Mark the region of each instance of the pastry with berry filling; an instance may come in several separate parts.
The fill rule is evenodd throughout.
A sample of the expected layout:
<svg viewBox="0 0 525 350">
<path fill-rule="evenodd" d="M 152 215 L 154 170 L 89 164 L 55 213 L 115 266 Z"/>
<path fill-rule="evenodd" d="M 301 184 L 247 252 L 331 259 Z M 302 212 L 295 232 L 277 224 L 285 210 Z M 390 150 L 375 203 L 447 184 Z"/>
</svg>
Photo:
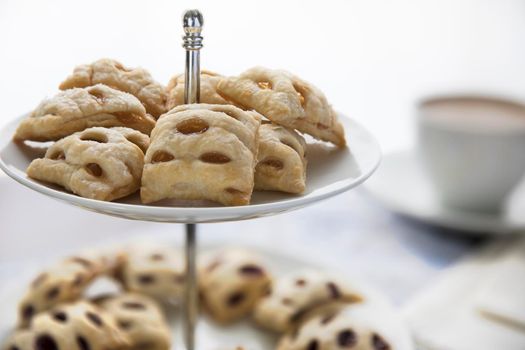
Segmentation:
<svg viewBox="0 0 525 350">
<path fill-rule="evenodd" d="M 182 295 L 184 284 L 184 278 L 185 268 L 182 256 L 174 249 L 175 248 L 147 243 L 130 246 L 125 252 L 125 261 L 118 275 L 119 279 L 126 290 L 147 295 L 165 302 L 174 301 Z"/>
<path fill-rule="evenodd" d="M 199 281 L 201 297 L 206 310 L 212 318 L 220 323 L 231 323 L 251 313 L 256 303 L 268 292 L 271 281 L 268 270 L 256 254 L 246 250 L 229 248 L 225 250 L 211 252 L 202 257 L 199 262 Z"/>
<path fill-rule="evenodd" d="M 19 329 L 10 334 L 5 341 L 2 348 L 4 350 L 34 350 L 33 343 L 34 339 L 33 334 L 30 330 L 26 329 Z"/>
<path fill-rule="evenodd" d="M 362 301 L 361 293 L 342 279 L 324 272 L 312 270 L 300 271 L 277 279 L 273 282 L 272 291 L 257 304 L 254 314 L 255 320 L 263 327 L 279 332 L 284 332 L 292 328 L 299 323 L 306 314 L 320 307 L 328 305 L 335 302 L 352 303 L 357 303 Z"/>
<path fill-rule="evenodd" d="M 162 310 L 154 300 L 144 295 L 132 293 L 125 293 L 125 294 L 110 296 L 98 299 L 96 302 L 101 308 L 114 317 L 118 328 L 126 337 L 129 343 L 129 350 L 169 350 L 171 347 L 171 332 Z"/>
<path fill-rule="evenodd" d="M 373 312 L 364 305 L 349 305 L 339 304 L 321 309 L 303 323 L 297 328 L 290 331 L 282 337 L 276 350 L 302 350 L 307 349 L 330 350 L 350 349 L 355 350 L 384 350 L 407 349 L 407 346 L 394 345 L 401 344 L 394 331 L 397 327 L 386 320 L 381 313 Z"/>
<path fill-rule="evenodd" d="M 34 278 L 19 304 L 19 326 L 23 328 L 28 326 L 35 315 L 40 312 L 45 311 L 61 303 L 78 300 L 84 291 L 91 283 L 96 278 L 105 274 L 111 274 L 120 262 L 118 259 L 111 259 L 103 253 L 88 252 L 67 258 L 43 271 Z"/>
<path fill-rule="evenodd" d="M 78 301 L 73 303 L 59 305 L 49 311 L 40 313 L 33 318 L 29 329 L 16 331 L 8 340 L 6 344 L 6 349 L 31 350 L 37 349 L 56 350 L 66 349 L 95 350 L 104 350 L 108 349 L 123 350 L 129 349 L 129 342 L 127 336 L 118 328 L 114 317 L 99 307 L 87 301 Z"/>
</svg>

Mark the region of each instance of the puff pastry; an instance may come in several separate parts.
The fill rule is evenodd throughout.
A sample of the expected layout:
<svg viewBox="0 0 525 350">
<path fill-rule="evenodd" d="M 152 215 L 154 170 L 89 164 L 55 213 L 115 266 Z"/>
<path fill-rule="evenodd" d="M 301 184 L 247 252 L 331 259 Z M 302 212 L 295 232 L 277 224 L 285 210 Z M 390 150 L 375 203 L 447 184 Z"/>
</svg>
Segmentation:
<svg viewBox="0 0 525 350">
<path fill-rule="evenodd" d="M 124 126 L 149 134 L 155 125 L 155 120 L 147 114 L 141 102 L 131 95 L 100 84 L 91 87 L 70 89 L 59 93 L 52 98 L 44 101 L 25 119 L 19 125 L 14 136 L 15 140 L 47 141 L 59 139 L 90 127 L 99 126 L 103 127 Z"/>
<path fill-rule="evenodd" d="M 125 261 L 118 275 L 118 278 L 126 290 L 147 295 L 163 301 L 172 301 L 181 296 L 183 292 L 185 268 L 182 256 L 174 248 L 159 244 L 155 244 L 148 242 L 143 242 L 132 246 L 125 250 Z"/>
<path fill-rule="evenodd" d="M 292 193 L 302 193 L 305 189 L 306 183 L 306 144 L 303 137 L 293 130 L 271 123 L 264 123 L 259 129 L 259 142 L 258 161 L 255 172 L 255 189 L 260 190 L 273 190 Z"/>
<path fill-rule="evenodd" d="M 251 313 L 255 305 L 268 290 L 271 282 L 271 278 L 267 268 L 259 256 L 255 253 L 247 250 L 230 248 L 205 254 L 199 261 L 199 281 L 201 298 L 206 309 L 212 318 L 221 323 L 228 323 L 239 319 Z"/>
<path fill-rule="evenodd" d="M 334 303 L 357 303 L 363 300 L 362 294 L 346 281 L 339 278 L 323 272 L 315 270 L 304 270 L 280 278 L 273 282 L 271 293 L 261 300 L 256 307 L 254 315 L 255 320 L 263 327 L 279 332 L 287 331 L 298 324 L 306 314 L 318 308 Z"/>
<path fill-rule="evenodd" d="M 238 77 L 223 78 L 218 84 L 217 88 L 220 94 L 233 103 L 244 109 L 254 109 L 275 123 L 306 133 L 318 139 L 330 142 L 340 147 L 344 147 L 346 143 L 342 124 L 338 120 L 336 112 L 332 109 L 323 93 L 313 85 L 286 71 L 280 70 L 273 70 L 261 67 L 255 67 L 244 72 Z"/>
<path fill-rule="evenodd" d="M 27 170 L 28 176 L 35 179 L 57 184 L 64 187 L 68 190 L 83 197 L 100 200 L 109 201 L 123 197 L 135 192 L 140 188 L 140 182 L 144 161 L 144 154 L 149 144 L 149 136 L 128 128 L 107 128 L 95 127 L 76 133 L 56 142 L 48 149 L 44 158 L 32 160 Z"/>
<path fill-rule="evenodd" d="M 129 93 L 133 95 L 140 100 L 145 107 L 147 112 L 156 118 L 166 111 L 166 92 L 164 87 L 153 79 L 149 72 L 142 68 L 129 68 L 125 67 L 119 62 L 115 60 L 104 58 L 91 63 L 78 66 L 74 69 L 73 73 L 62 82 L 59 87 L 62 90 L 92 86 L 100 83 L 121 91 Z"/>
<path fill-rule="evenodd" d="M 223 77 L 216 73 L 206 70 L 202 70 L 200 77 L 200 102 L 208 104 L 230 104 L 228 100 L 221 96 L 217 90 L 217 85 Z M 167 87 L 167 109 L 169 110 L 177 106 L 184 104 L 184 86 L 185 78 L 184 74 L 181 74 L 173 77 L 170 81 Z"/>
<path fill-rule="evenodd" d="M 17 349 L 24 350 L 43 349 L 55 350 L 59 349 L 102 350 L 108 349 L 123 350 L 129 349 L 129 342 L 125 334 L 119 330 L 114 317 L 104 310 L 87 301 L 78 301 L 74 303 L 60 305 L 53 309 L 36 315 L 32 321 L 29 329 L 15 332 L 7 344 L 7 350 Z"/>
<path fill-rule="evenodd" d="M 379 350 L 406 349 L 393 341 L 398 337 L 391 331 L 397 328 L 391 321 L 375 309 L 364 307 L 364 305 L 332 305 L 319 310 L 310 317 L 299 327 L 285 334 L 278 343 L 277 350 L 329 349 Z"/>
<path fill-rule="evenodd" d="M 33 345 L 34 337 L 33 333 L 29 330 L 25 329 L 18 329 L 7 337 L 2 348 L 4 350 L 32 350 L 34 349 Z"/>
<path fill-rule="evenodd" d="M 20 301 L 18 309 L 19 319 L 19 326 L 23 328 L 28 326 L 33 317 L 40 312 L 45 311 L 61 303 L 77 300 L 82 294 L 86 287 L 97 277 L 104 274 L 111 274 L 113 269 L 121 262 L 118 257 L 111 258 L 115 254 L 106 254 L 106 252 L 85 252 L 68 258 L 59 263 L 48 268 L 36 276 Z"/>
<path fill-rule="evenodd" d="M 151 145 L 146 153 L 144 170 L 142 178 L 141 196 L 143 203 L 150 203 L 166 198 L 173 198 L 185 200 L 209 200 L 228 205 L 244 205 L 249 204 L 254 184 L 254 174 L 258 145 L 258 131 L 262 117 L 254 111 L 243 111 L 231 105 L 192 104 L 176 107 L 159 119 L 155 128 L 152 132 Z"/>
<path fill-rule="evenodd" d="M 171 331 L 160 307 L 154 300 L 144 295 L 132 293 L 125 293 L 123 294 L 99 298 L 96 302 L 101 308 L 115 318 L 118 329 L 126 336 L 129 341 L 129 346 L 128 350 L 169 350 L 171 347 Z"/>
</svg>

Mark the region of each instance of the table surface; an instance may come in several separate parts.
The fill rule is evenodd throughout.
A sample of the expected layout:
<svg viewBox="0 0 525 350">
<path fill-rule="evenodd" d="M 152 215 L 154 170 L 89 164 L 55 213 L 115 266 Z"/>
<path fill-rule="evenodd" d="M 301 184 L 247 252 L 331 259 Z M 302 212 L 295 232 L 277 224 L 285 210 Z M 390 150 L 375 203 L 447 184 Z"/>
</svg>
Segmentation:
<svg viewBox="0 0 525 350">
<path fill-rule="evenodd" d="M 184 57 L 180 44 L 182 35 L 180 17 L 183 9 L 199 7 L 205 15 L 204 44 L 201 66 L 225 74 L 236 74 L 253 65 L 285 68 L 319 85 L 335 107 L 367 126 L 377 137 L 385 152 L 406 148 L 413 144 L 413 112 L 415 102 L 422 96 L 435 92 L 470 91 L 506 95 L 525 100 L 525 44 L 525 4 L 522 0 L 494 1 L 463 0 L 419 1 L 293 1 L 269 0 L 257 3 L 242 1 L 115 1 L 93 0 L 89 4 L 63 0 L 51 2 L 20 0 L 0 1 L 0 95 L 2 99 L 0 125 L 33 108 L 42 98 L 53 95 L 59 82 L 78 64 L 104 57 L 116 58 L 131 66 L 145 66 L 162 84 L 182 70 Z M 238 243 L 248 241 L 267 246 L 279 244 L 358 273 L 401 305 L 439 272 L 477 244 L 478 240 L 401 218 L 380 207 L 359 190 L 294 213 L 250 221 L 199 226 L 200 241 Z M 0 290 L 5 279 L 17 279 L 21 270 L 86 246 L 106 241 L 126 240 L 138 236 L 171 236 L 180 243 L 182 239 L 183 226 L 129 221 L 98 215 L 51 200 L 20 186 L 5 176 L 0 177 Z"/>
</svg>

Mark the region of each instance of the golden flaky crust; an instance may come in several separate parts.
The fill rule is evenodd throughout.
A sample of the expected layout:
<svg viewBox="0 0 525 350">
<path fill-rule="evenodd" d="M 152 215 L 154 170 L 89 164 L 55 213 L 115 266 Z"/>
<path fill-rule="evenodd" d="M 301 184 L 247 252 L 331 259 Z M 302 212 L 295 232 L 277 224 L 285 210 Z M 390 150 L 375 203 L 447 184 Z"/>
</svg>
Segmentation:
<svg viewBox="0 0 525 350">
<path fill-rule="evenodd" d="M 129 350 L 129 342 L 127 336 L 119 329 L 114 317 L 106 311 L 87 301 L 78 301 L 70 304 L 62 304 L 47 312 L 40 313 L 33 318 L 29 329 L 16 331 L 6 344 L 7 350 L 16 349 L 24 350 L 43 349 L 80 349 L 103 350 L 109 349 L 122 350 Z"/>
<path fill-rule="evenodd" d="M 198 266 L 200 293 L 203 305 L 213 319 L 221 323 L 229 323 L 237 320 L 251 313 L 255 305 L 268 291 L 271 281 L 271 277 L 267 268 L 260 257 L 254 252 L 242 249 L 229 248 L 223 250 L 208 252 L 200 258 Z"/>
<path fill-rule="evenodd" d="M 181 297 L 183 292 L 185 267 L 183 262 L 183 258 L 174 248 L 161 244 L 155 244 L 147 242 L 142 242 L 132 246 L 125 250 L 125 261 L 119 274 L 118 278 L 125 290 L 150 296 L 163 301 L 172 301 Z"/>
<path fill-rule="evenodd" d="M 271 123 L 265 123 L 259 129 L 259 142 L 258 161 L 255 172 L 255 190 L 273 190 L 292 193 L 301 193 L 305 190 L 306 182 L 306 144 L 303 137 L 293 130 Z"/>
<path fill-rule="evenodd" d="M 333 304 L 318 310 L 311 315 L 297 328 L 291 330 L 281 337 L 278 343 L 277 350 L 328 349 L 376 350 L 393 350 L 402 349 L 398 344 L 394 344 L 391 330 L 396 328 L 380 311 L 362 305 Z"/>
<path fill-rule="evenodd" d="M 129 350 L 169 350 L 171 347 L 171 331 L 160 307 L 154 300 L 144 295 L 132 293 L 124 293 L 124 294 L 102 298 L 96 302 L 101 308 L 114 317 L 120 329 L 125 335 L 129 342 Z"/>
<path fill-rule="evenodd" d="M 147 114 L 143 106 L 138 99 L 131 95 L 108 87 L 101 84 L 85 88 L 75 88 L 61 92 L 49 99 L 43 101 L 29 116 L 21 122 L 16 131 L 14 138 L 18 140 L 48 141 L 59 139 L 90 127 L 99 126 L 103 127 L 124 126 L 149 134 L 155 125 L 155 120 Z"/>
<path fill-rule="evenodd" d="M 31 320 L 36 314 L 50 309 L 61 303 L 78 300 L 87 286 L 97 277 L 106 274 L 110 275 L 113 271 L 121 262 L 118 252 L 111 250 L 106 251 L 91 251 L 85 252 L 69 257 L 58 263 L 45 269 L 34 278 L 21 299 L 19 303 L 19 319 L 18 323 L 20 327 L 24 328 L 28 326 Z"/>
<path fill-rule="evenodd" d="M 256 67 L 246 71 L 237 77 L 224 78 L 218 84 L 217 89 L 222 96 L 245 109 L 254 109 L 275 123 L 309 134 L 318 139 L 331 142 L 340 147 L 344 147 L 346 143 L 342 124 L 338 120 L 337 115 L 328 102 L 324 94 L 317 88 L 311 84 L 288 72 L 281 70 L 273 70 L 261 67 Z"/>
<path fill-rule="evenodd" d="M 161 117 L 151 135 L 151 145 L 146 153 L 144 170 L 142 178 L 141 196 L 143 203 L 150 203 L 166 198 L 172 198 L 186 200 L 209 200 L 228 205 L 249 205 L 254 183 L 254 174 L 258 145 L 258 131 L 262 117 L 254 111 L 247 112 L 230 105 L 191 104 L 177 107 Z"/>
<path fill-rule="evenodd" d="M 10 334 L 4 342 L 1 350 L 34 350 L 34 333 L 27 329 L 19 329 Z"/>
<path fill-rule="evenodd" d="M 111 128 L 93 127 L 69 136 L 56 142 L 48 149 L 44 158 L 33 160 L 27 170 L 28 176 L 35 179 L 57 184 L 78 195 L 88 198 L 109 201 L 126 196 L 137 191 L 140 187 L 140 182 L 144 161 L 144 154 L 149 144 L 149 137 L 133 129 L 119 127 Z"/>
<path fill-rule="evenodd" d="M 217 85 L 223 77 L 211 71 L 203 70 L 200 77 L 200 102 L 208 104 L 228 104 L 230 103 L 217 92 Z M 175 107 L 184 104 L 184 82 L 185 78 L 183 73 L 174 77 L 170 81 L 167 87 L 167 109 L 170 110 Z"/>
<path fill-rule="evenodd" d="M 166 95 L 165 88 L 160 84 L 154 80 L 148 71 L 142 68 L 128 68 L 124 66 L 119 62 L 115 60 L 105 58 L 96 61 L 90 64 L 81 65 L 76 67 L 71 75 L 58 86 L 62 90 L 92 86 L 100 83 L 121 91 L 129 93 L 133 95 L 140 100 L 145 107 L 147 112 L 156 118 L 166 111 Z"/>
<path fill-rule="evenodd" d="M 334 302 L 353 303 L 362 302 L 362 296 L 354 287 L 338 276 L 333 276 L 323 272 L 314 270 L 304 270 L 290 275 L 281 277 L 273 282 L 271 294 L 268 295 L 259 302 L 255 310 L 254 317 L 258 324 L 266 328 L 279 332 L 285 332 L 297 325 L 305 314 L 315 309 L 329 304 Z"/>
</svg>

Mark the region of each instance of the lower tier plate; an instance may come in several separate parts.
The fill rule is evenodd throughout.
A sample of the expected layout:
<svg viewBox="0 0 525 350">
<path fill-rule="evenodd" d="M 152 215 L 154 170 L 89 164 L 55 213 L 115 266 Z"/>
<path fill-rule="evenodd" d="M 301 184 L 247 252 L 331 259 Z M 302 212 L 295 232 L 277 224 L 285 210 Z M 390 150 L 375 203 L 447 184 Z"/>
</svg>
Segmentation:
<svg viewBox="0 0 525 350">
<path fill-rule="evenodd" d="M 364 296 L 366 301 L 363 305 L 378 319 L 384 333 L 392 343 L 392 348 L 402 350 L 413 350 L 411 337 L 400 316 L 384 296 L 362 282 L 357 278 L 342 271 L 334 271 L 333 267 L 306 258 L 299 254 L 292 254 L 282 251 L 276 252 L 247 245 L 242 246 L 258 253 L 274 276 L 280 276 L 296 271 L 307 269 L 319 269 L 343 274 Z M 202 314 L 197 325 L 197 348 L 205 350 L 235 350 L 238 345 L 247 350 L 270 350 L 275 349 L 280 336 L 261 329 L 255 325 L 253 321 L 246 319 L 229 326 L 220 326 Z M 25 282 L 30 282 L 40 267 L 35 267 L 36 270 L 21 272 L 14 281 L 2 281 L 7 295 L 0 295 L 0 344 L 1 345 L 16 323 L 16 305 L 24 290 Z M 169 318 L 172 325 L 174 344 L 172 349 L 184 349 L 182 328 L 181 309 L 174 307 L 170 307 Z M 107 280 L 102 280 L 95 283 L 89 290 L 89 294 L 94 295 L 114 290 L 115 286 Z M 204 247 L 214 249 L 218 247 L 214 244 Z M 172 244 L 168 240 L 165 244 Z"/>
</svg>

